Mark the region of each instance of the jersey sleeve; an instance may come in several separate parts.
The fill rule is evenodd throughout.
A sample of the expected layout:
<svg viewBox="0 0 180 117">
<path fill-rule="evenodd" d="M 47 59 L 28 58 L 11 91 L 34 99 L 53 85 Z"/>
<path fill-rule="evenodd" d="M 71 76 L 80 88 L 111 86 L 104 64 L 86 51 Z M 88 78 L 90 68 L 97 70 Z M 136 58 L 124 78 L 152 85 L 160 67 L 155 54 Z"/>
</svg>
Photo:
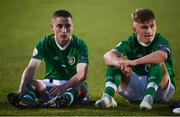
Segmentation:
<svg viewBox="0 0 180 117">
<path fill-rule="evenodd" d="M 77 61 L 77 63 L 87 63 L 88 64 L 89 63 L 88 56 L 88 47 L 85 42 L 81 40 L 81 42 L 79 46 L 79 51 Z"/>
<path fill-rule="evenodd" d="M 119 43 L 115 48 L 116 50 L 120 52 L 120 53 L 124 55 L 128 55 L 128 54 L 130 50 L 130 45 L 128 41 L 123 41 Z"/>
<path fill-rule="evenodd" d="M 170 46 L 167 40 L 163 39 L 161 39 L 154 47 L 153 49 L 154 51 L 159 50 L 166 52 L 168 55 L 168 57 L 171 52 Z"/>
<path fill-rule="evenodd" d="M 38 42 L 35 47 L 33 51 L 32 59 L 33 58 L 41 60 L 44 58 L 44 40 L 42 40 Z"/>
</svg>

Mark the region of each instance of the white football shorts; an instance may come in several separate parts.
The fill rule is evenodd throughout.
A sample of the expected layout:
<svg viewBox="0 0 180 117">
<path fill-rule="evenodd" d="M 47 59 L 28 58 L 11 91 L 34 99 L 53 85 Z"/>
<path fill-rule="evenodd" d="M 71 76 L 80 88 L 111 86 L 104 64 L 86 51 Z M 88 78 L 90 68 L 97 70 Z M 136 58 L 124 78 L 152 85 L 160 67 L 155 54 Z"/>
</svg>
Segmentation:
<svg viewBox="0 0 180 117">
<path fill-rule="evenodd" d="M 123 97 L 130 101 L 142 101 L 143 97 L 144 97 L 147 84 L 147 76 L 140 76 L 133 72 L 130 80 L 126 87 L 123 89 L 122 90 L 120 86 L 119 85 L 117 92 Z M 168 102 L 172 97 L 175 91 L 175 87 L 173 85 L 169 79 L 168 87 L 165 91 L 161 92 L 163 91 L 157 90 L 157 94 L 155 96 L 154 101 L 159 101 Z"/>
<path fill-rule="evenodd" d="M 48 90 L 55 86 L 60 86 L 66 83 L 68 81 L 64 80 L 55 80 L 53 79 L 51 83 L 50 79 L 44 79 L 42 80 L 37 80 L 40 81 L 44 86 L 43 87 L 47 90 Z"/>
</svg>

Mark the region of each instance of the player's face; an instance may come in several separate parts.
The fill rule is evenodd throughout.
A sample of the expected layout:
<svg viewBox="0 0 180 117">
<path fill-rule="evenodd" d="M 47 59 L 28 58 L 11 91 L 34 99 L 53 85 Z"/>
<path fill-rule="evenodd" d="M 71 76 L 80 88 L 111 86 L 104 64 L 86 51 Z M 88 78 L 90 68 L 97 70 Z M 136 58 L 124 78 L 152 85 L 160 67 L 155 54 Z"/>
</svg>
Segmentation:
<svg viewBox="0 0 180 117">
<path fill-rule="evenodd" d="M 73 25 L 71 17 L 57 17 L 52 19 L 52 25 L 51 23 L 52 30 L 54 33 L 57 40 L 59 44 L 63 46 L 64 45 L 71 39 L 71 34 L 73 30 Z"/>
<path fill-rule="evenodd" d="M 154 39 L 156 32 L 156 24 L 155 20 L 151 20 L 149 21 L 148 21 L 144 23 L 142 23 L 134 22 L 134 26 L 133 29 L 134 31 L 137 35 L 138 39 L 142 42 L 146 44 L 150 44 Z"/>
</svg>

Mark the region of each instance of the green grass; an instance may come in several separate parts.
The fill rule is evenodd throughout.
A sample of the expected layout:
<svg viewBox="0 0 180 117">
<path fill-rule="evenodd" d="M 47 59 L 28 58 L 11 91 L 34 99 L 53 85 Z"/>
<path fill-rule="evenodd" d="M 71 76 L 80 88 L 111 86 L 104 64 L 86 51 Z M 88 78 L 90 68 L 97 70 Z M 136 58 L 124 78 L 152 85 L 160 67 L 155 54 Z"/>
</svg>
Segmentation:
<svg viewBox="0 0 180 117">
<path fill-rule="evenodd" d="M 81 115 L 104 115 L 108 116 L 113 115 L 136 115 L 141 116 L 146 115 L 150 116 L 163 115 L 174 115 L 169 109 L 167 104 L 153 104 L 153 110 L 145 112 L 139 110 L 139 105 L 126 102 L 122 97 L 117 94 L 116 93 L 115 98 L 118 103 L 118 108 L 112 109 L 100 109 L 94 107 L 94 102 L 101 97 L 104 84 L 105 65 L 104 65 L 102 57 L 104 53 L 113 48 L 120 41 L 132 33 L 132 21 L 130 15 L 135 9 L 140 7 L 152 9 L 155 13 L 159 32 L 169 39 L 172 49 L 174 57 L 174 65 L 176 72 L 176 78 L 177 90 L 172 100 L 176 100 L 180 99 L 180 87 L 179 89 L 180 81 L 179 75 L 180 63 L 180 54 L 179 56 L 180 48 L 179 35 L 180 27 L 179 23 L 180 19 L 180 0 L 152 0 L 150 1 L 144 0 L 74 0 L 0 0 L 0 38 L 1 36 L 0 45 L 0 115 L 55 115 L 72 115 L 76 116 Z M 11 106 L 7 101 L 6 96 L 8 92 L 17 91 L 22 73 L 31 58 L 32 51 L 36 42 L 45 35 L 51 33 L 50 24 L 52 13 L 58 9 L 67 9 L 73 14 L 75 27 L 74 32 L 77 35 L 83 38 L 88 44 L 90 52 L 90 63 L 87 81 L 89 86 L 90 97 L 91 101 L 89 105 L 85 107 L 80 106 L 76 106 L 68 108 L 56 109 L 18 109 Z M 44 75 L 44 67 L 42 63 L 40 69 L 36 72 L 35 78 L 42 79 Z"/>
</svg>

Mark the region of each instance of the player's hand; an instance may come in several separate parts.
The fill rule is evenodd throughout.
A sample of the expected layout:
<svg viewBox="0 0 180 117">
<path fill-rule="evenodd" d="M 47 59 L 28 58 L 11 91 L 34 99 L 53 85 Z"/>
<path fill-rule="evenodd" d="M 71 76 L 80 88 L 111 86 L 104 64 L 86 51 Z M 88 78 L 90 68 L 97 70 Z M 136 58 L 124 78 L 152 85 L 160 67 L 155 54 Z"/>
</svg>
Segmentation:
<svg viewBox="0 0 180 117">
<path fill-rule="evenodd" d="M 123 66 L 127 66 L 132 67 L 137 65 L 137 63 L 135 61 L 131 60 L 119 60 L 121 61 L 116 61 L 115 67 L 116 66 L 117 68 L 121 68 Z"/>
<path fill-rule="evenodd" d="M 132 74 L 132 70 L 131 67 L 127 66 L 126 66 L 122 64 L 120 67 L 121 72 L 124 77 L 126 78 L 130 78 Z"/>
<path fill-rule="evenodd" d="M 134 61 L 126 60 L 119 60 L 121 61 L 117 61 L 116 66 L 118 68 L 121 70 L 122 75 L 129 78 L 131 76 L 132 72 L 132 71 L 131 67 L 136 65 L 135 64 L 135 63 L 132 62 Z"/>
<path fill-rule="evenodd" d="M 61 86 L 56 86 L 52 88 L 51 87 L 50 94 L 50 95 L 55 96 L 59 94 L 60 93 L 64 92 L 64 88 Z"/>
</svg>

